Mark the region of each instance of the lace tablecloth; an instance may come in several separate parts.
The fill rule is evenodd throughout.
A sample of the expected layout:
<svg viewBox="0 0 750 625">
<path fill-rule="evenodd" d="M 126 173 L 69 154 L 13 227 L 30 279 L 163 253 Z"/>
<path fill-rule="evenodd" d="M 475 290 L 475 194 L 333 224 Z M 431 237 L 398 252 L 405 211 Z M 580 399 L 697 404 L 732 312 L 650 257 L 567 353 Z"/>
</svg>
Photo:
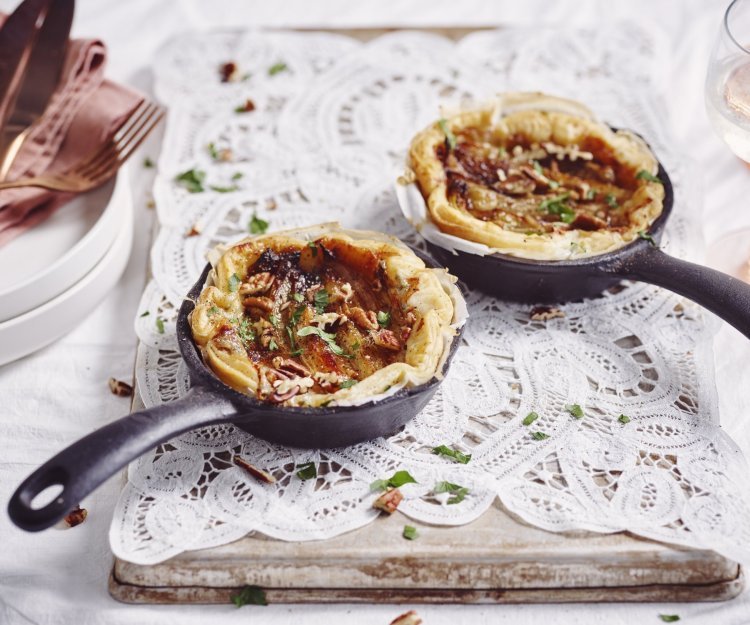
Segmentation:
<svg viewBox="0 0 750 625">
<path fill-rule="evenodd" d="M 374 521 L 370 482 L 406 468 L 418 481 L 405 487 L 400 512 L 426 523 L 460 526 L 480 516 L 497 499 L 526 522 L 550 530 L 630 531 L 647 538 L 719 551 L 732 559 L 749 562 L 747 467 L 742 454 L 718 426 L 710 346 L 716 323 L 697 306 L 658 288 L 637 284 L 608 292 L 600 298 L 563 306 L 564 317 L 543 322 L 530 320 L 528 306 L 510 304 L 468 291 L 470 320 L 451 371 L 428 407 L 398 435 L 344 449 L 309 451 L 284 448 L 261 441 L 229 424 L 182 435 L 132 464 L 109 535 L 116 556 L 142 564 L 158 562 L 183 551 L 226 543 L 253 531 L 284 540 L 324 539 Z M 439 115 L 439 106 L 453 107 L 504 90 L 542 90 L 583 100 L 609 124 L 635 129 L 647 139 L 673 178 L 678 208 L 667 233 L 666 251 L 686 258 L 701 254 L 690 220 L 699 208 L 689 165 L 671 151 L 660 102 L 647 96 L 664 65 L 656 38 L 630 22 L 607 29 L 568 32 L 515 29 L 475 33 L 456 43 L 424 33 L 396 33 L 362 44 L 339 35 L 254 32 L 194 34 L 174 38 L 157 57 L 156 91 L 171 110 L 154 192 L 161 229 L 152 251 L 153 280 L 144 292 L 135 327 L 142 342 L 136 373 L 146 406 L 178 398 L 189 386 L 173 337 L 176 308 L 204 265 L 206 249 L 244 236 L 253 215 L 268 221 L 272 230 L 339 219 L 345 226 L 387 231 L 418 247 L 422 242 L 398 211 L 392 187 L 411 135 Z M 278 484 L 264 486 L 230 463 L 235 452 L 275 475 Z M 441 480 L 468 487 L 468 495 L 457 504 L 432 489 Z M 473 455 L 468 465 L 453 463 L 430 450 L 443 443 Z M 199 192 L 190 193 L 174 179 L 187 169 L 206 173 Z M 218 67 L 229 60 L 238 64 L 238 82 L 221 83 Z M 298 466 L 314 461 L 319 479 L 304 481 L 295 476 Z M 586 416 L 576 420 L 565 409 L 566 404 L 581 404 Z M 521 422 L 531 410 L 541 415 L 531 429 Z M 255 110 L 237 113 L 250 98 Z M 542 432 L 549 437 L 538 441 L 531 433 Z"/>
</svg>

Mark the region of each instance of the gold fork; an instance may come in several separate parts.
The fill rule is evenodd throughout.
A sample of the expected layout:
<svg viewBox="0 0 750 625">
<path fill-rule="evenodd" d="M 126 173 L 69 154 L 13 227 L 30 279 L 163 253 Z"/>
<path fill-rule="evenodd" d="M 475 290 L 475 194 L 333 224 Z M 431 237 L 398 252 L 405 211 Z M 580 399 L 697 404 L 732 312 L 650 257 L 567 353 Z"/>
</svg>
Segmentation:
<svg viewBox="0 0 750 625">
<path fill-rule="evenodd" d="M 145 99 L 134 111 L 116 130 L 111 141 L 96 150 L 89 156 L 78 162 L 66 172 L 47 174 L 0 183 L 0 189 L 24 187 L 41 187 L 52 190 L 75 192 L 83 192 L 99 186 L 109 179 L 140 145 L 164 116 L 164 109 Z"/>
</svg>

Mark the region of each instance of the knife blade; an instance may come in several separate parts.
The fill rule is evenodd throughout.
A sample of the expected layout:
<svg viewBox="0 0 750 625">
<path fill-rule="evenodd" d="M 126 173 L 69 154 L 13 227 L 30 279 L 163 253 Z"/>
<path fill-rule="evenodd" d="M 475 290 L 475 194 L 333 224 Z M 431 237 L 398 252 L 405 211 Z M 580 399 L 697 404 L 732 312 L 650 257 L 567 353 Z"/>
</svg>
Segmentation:
<svg viewBox="0 0 750 625">
<path fill-rule="evenodd" d="M 31 56 L 31 52 L 39 33 L 37 23 L 46 11 L 50 0 L 24 0 L 6 20 L 0 29 L 0 131 L 3 132 L 14 107 Z"/>
<path fill-rule="evenodd" d="M 22 81 L 14 107 L 3 133 L 2 144 L 8 146 L 0 170 L 0 180 L 5 178 L 33 123 L 41 117 L 60 81 L 67 50 L 69 35 L 73 17 L 75 4 L 75 0 L 47 0 L 48 4 L 47 9 L 40 18 L 39 33 L 33 46 L 27 64 L 25 75 Z"/>
</svg>

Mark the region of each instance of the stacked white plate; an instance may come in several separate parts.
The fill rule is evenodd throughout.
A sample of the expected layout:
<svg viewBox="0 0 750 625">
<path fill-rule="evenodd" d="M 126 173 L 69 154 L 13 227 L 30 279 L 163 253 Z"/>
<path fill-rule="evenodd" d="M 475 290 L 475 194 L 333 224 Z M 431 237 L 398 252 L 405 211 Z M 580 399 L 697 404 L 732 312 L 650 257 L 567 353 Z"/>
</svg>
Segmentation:
<svg viewBox="0 0 750 625">
<path fill-rule="evenodd" d="M 49 219 L 0 248 L 0 365 L 16 360 L 53 342 L 74 328 L 104 297 L 118 280 L 126 265 L 131 249 L 133 230 L 133 209 L 125 170 L 121 170 L 116 179 L 99 188 L 77 197 L 57 210 Z"/>
</svg>

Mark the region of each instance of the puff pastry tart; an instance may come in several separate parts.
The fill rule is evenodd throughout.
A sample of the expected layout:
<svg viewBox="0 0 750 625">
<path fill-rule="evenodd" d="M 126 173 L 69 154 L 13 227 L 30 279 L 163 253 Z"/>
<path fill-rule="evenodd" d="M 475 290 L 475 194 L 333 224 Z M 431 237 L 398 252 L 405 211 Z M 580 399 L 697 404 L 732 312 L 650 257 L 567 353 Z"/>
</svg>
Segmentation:
<svg viewBox="0 0 750 625">
<path fill-rule="evenodd" d="M 221 254 L 190 318 L 192 334 L 207 364 L 224 383 L 239 391 L 269 402 L 301 406 L 352 405 L 439 377 L 457 328 L 457 302 L 463 303 L 451 277 L 444 270 L 428 268 L 411 250 L 396 240 L 377 233 L 342 230 L 334 224 L 271 234 L 242 240 Z"/>
<path fill-rule="evenodd" d="M 494 251 L 532 259 L 551 260 L 599 254 L 621 247 L 645 231 L 661 212 L 664 193 L 657 175 L 658 163 L 648 146 L 637 136 L 627 131 L 614 131 L 577 103 L 541 94 L 505 94 L 485 105 L 435 122 L 413 138 L 408 159 L 434 224 L 443 232 L 490 247 Z"/>
</svg>

